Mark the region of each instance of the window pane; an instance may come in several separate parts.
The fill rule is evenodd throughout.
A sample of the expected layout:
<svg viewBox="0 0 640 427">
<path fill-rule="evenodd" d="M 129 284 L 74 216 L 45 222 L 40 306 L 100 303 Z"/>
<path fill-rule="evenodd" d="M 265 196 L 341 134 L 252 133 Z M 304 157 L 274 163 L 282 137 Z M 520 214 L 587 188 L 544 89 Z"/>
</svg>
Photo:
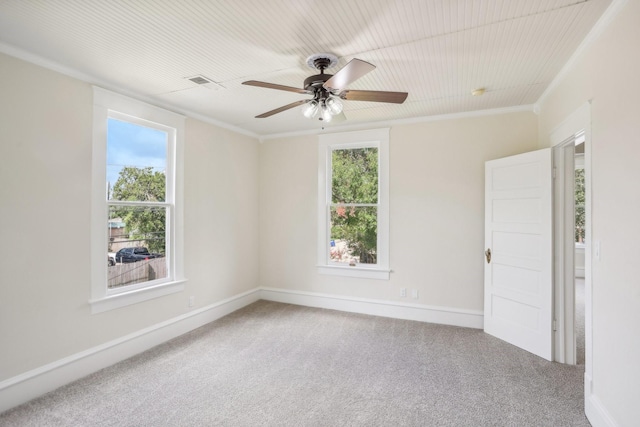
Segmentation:
<svg viewBox="0 0 640 427">
<path fill-rule="evenodd" d="M 109 118 L 107 136 L 107 182 L 108 186 L 107 195 L 107 200 L 146 201 L 166 201 L 166 179 L 165 174 L 167 162 L 167 152 L 168 136 L 167 132 L 124 121 Z"/>
<path fill-rule="evenodd" d="M 336 150 L 332 150 L 332 203 L 371 203 L 376 204 L 378 201 L 378 149 L 374 147 L 367 148 Z"/>
<path fill-rule="evenodd" d="M 575 242 L 582 243 L 584 242 L 585 234 L 585 181 L 584 169 L 576 169 L 575 172 Z"/>
<path fill-rule="evenodd" d="M 166 252 L 166 229 L 167 207 L 114 206 L 110 206 L 108 227 L 109 237 L 108 250 L 109 254 L 108 269 L 108 288 L 112 288 L 130 285 L 167 277 Z"/>
<path fill-rule="evenodd" d="M 335 205 L 330 208 L 331 225 L 330 242 L 330 255 L 331 261 L 348 264 L 354 260 L 358 263 L 367 264 L 377 264 L 377 207 L 371 207 Z"/>
</svg>

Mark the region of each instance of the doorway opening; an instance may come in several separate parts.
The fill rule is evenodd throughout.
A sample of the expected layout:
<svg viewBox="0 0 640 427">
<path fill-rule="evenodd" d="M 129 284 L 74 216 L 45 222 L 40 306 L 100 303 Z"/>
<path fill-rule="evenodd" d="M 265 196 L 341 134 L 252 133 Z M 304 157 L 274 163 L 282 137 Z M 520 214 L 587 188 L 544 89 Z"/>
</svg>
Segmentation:
<svg viewBox="0 0 640 427">
<path fill-rule="evenodd" d="M 555 360 L 561 363 L 585 366 L 585 374 L 589 374 L 590 347 L 590 310 L 591 292 L 590 258 L 591 254 L 590 237 L 590 200 L 589 191 L 590 173 L 589 169 L 590 161 L 590 105 L 587 103 L 568 118 L 551 136 L 554 160 L 554 295 L 555 344 L 554 355 Z"/>
<path fill-rule="evenodd" d="M 574 312 L 575 320 L 575 343 L 576 365 L 585 365 L 585 241 L 586 237 L 585 232 L 586 221 L 585 202 L 586 198 L 585 189 L 585 164 L 584 157 L 585 137 L 583 132 L 575 140 L 574 163 L 574 239 L 575 248 L 574 255 L 575 278 L 574 283 L 575 291 L 574 300 L 575 308 Z"/>
</svg>

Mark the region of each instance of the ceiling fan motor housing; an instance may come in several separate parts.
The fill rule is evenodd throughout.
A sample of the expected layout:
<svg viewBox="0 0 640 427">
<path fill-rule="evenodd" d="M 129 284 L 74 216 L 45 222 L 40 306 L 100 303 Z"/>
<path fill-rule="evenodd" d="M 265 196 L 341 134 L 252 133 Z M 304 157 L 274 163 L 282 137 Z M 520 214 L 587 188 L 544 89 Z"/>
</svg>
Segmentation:
<svg viewBox="0 0 640 427">
<path fill-rule="evenodd" d="M 309 77 L 304 80 L 304 89 L 311 91 L 315 93 L 318 89 L 323 87 L 324 83 L 330 79 L 334 75 L 330 74 L 326 74 L 322 73 L 321 74 L 313 75 Z"/>
<path fill-rule="evenodd" d="M 311 56 L 307 58 L 307 65 L 320 71 L 320 74 L 313 75 L 305 79 L 304 84 L 304 89 L 313 93 L 316 97 L 326 98 L 328 95 L 328 91 L 323 87 L 324 83 L 330 79 L 333 75 L 324 73 L 325 69 L 330 68 L 336 65 L 338 59 L 335 55 L 327 53 L 319 53 Z"/>
</svg>

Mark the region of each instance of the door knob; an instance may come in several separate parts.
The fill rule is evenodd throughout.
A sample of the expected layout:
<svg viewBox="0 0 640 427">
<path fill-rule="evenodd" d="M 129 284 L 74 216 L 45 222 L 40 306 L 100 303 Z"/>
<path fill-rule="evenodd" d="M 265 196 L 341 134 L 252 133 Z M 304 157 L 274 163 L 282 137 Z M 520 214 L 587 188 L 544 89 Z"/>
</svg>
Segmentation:
<svg viewBox="0 0 640 427">
<path fill-rule="evenodd" d="M 489 247 L 485 252 L 486 259 L 487 263 L 490 263 L 491 261 L 491 250 Z"/>
</svg>

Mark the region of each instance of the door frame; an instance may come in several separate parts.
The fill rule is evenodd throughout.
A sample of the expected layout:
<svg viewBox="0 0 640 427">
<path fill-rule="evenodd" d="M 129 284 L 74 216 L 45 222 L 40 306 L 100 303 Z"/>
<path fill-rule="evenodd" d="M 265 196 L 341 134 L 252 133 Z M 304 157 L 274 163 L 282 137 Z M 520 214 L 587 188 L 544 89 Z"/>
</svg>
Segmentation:
<svg viewBox="0 0 640 427">
<path fill-rule="evenodd" d="M 572 113 L 558 126 L 549 135 L 550 145 L 556 153 L 556 148 L 560 148 L 577 135 L 584 131 L 585 192 L 585 396 L 591 393 L 592 363 L 593 358 L 592 339 L 592 249 L 593 245 L 592 234 L 592 201 L 591 182 L 592 176 L 591 165 L 592 161 L 591 140 L 591 101 L 587 101 Z M 562 344 L 556 346 L 556 361 L 563 363 L 572 355 L 575 360 L 575 353 L 573 349 L 567 355 L 566 340 L 569 335 L 574 336 L 573 331 L 566 331 L 569 327 L 573 328 L 575 324 L 568 325 L 564 318 L 575 310 L 575 306 L 565 298 L 557 298 L 555 302 L 556 318 L 558 322 L 556 343 Z M 566 268 L 566 260 L 565 251 L 557 251 L 556 256 L 556 264 Z M 556 282 L 556 295 L 566 295 L 565 279 L 560 282 Z M 554 211 L 554 224 L 565 221 L 564 208 L 561 213 Z M 558 165 L 563 170 L 557 170 L 556 176 L 566 176 L 566 161 L 559 161 Z M 555 235 L 554 240 L 558 243 L 566 234 L 561 236 Z M 573 230 L 564 230 L 564 232 L 573 234 Z M 574 289 L 573 283 L 570 290 Z"/>
<path fill-rule="evenodd" d="M 553 205 L 554 263 L 554 320 L 555 324 L 554 345 L 554 360 L 561 363 L 576 364 L 575 303 L 575 240 L 574 236 L 575 222 L 575 145 L 576 137 L 572 136 L 553 147 L 553 168 L 554 174 L 553 189 L 554 201 Z"/>
</svg>

